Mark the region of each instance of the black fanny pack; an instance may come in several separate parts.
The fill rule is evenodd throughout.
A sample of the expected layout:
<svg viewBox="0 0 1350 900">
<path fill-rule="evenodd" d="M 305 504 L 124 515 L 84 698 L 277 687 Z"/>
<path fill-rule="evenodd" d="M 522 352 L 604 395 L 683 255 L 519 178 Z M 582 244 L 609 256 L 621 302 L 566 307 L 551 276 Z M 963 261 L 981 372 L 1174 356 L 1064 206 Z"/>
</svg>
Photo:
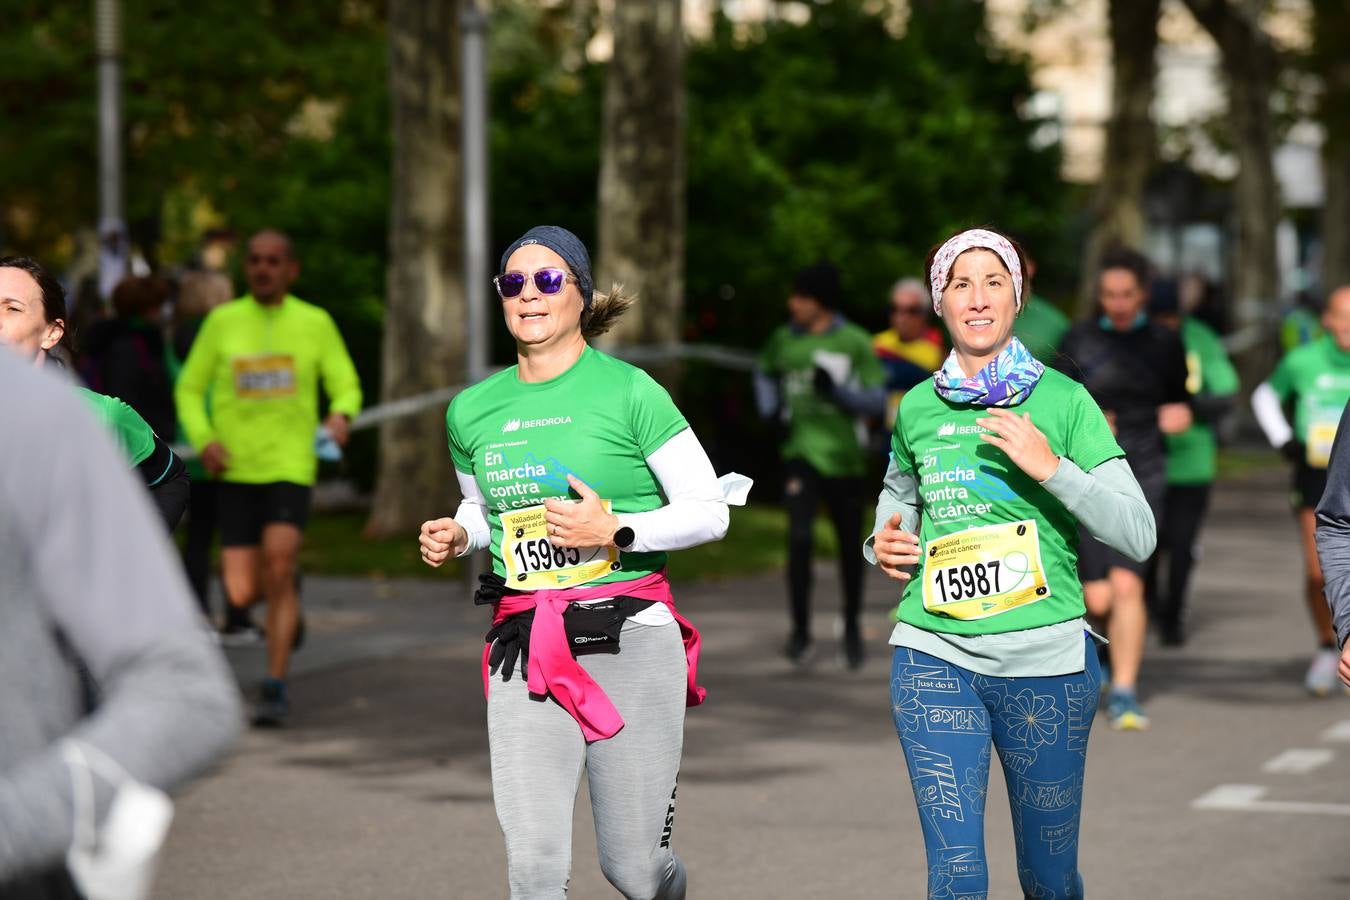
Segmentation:
<svg viewBox="0 0 1350 900">
<path fill-rule="evenodd" d="M 619 653 L 620 636 L 624 622 L 630 617 L 652 606 L 655 601 L 620 595 L 608 600 L 584 605 L 572 603 L 563 611 L 563 623 L 568 644 L 574 656 L 596 653 Z M 510 680 L 518 657 L 520 661 L 522 678 L 527 676 L 528 650 L 535 610 L 531 609 L 506 619 L 491 628 L 485 636 L 485 642 L 492 645 L 489 657 L 490 670 L 493 675 L 501 668 L 504 680 Z M 480 605 L 493 603 L 510 593 L 499 575 L 480 575 L 480 586 L 475 595 L 475 603 Z"/>
<path fill-rule="evenodd" d="M 624 623 L 629 617 L 650 607 L 655 602 L 627 596 L 620 596 L 592 604 L 570 604 L 563 613 L 563 621 L 568 643 L 574 655 L 602 652 L 617 653 L 619 649 L 620 634 Z"/>
</svg>

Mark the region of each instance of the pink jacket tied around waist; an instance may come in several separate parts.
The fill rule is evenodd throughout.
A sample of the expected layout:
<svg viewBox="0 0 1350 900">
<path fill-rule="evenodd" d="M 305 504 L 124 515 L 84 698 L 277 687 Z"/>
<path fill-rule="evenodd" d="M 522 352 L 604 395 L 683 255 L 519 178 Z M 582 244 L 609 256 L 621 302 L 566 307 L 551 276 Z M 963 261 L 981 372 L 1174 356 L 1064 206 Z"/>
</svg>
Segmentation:
<svg viewBox="0 0 1350 900">
<path fill-rule="evenodd" d="M 611 737 L 622 729 L 625 722 L 606 694 L 572 655 L 566 637 L 562 613 L 571 602 L 606 599 L 621 595 L 664 603 L 680 627 L 688 665 L 687 706 L 700 705 L 706 697 L 706 690 L 698 685 L 696 677 L 701 638 L 697 629 L 676 610 L 668 578 L 662 570 L 637 580 L 582 587 L 508 594 L 496 603 L 493 624 L 533 608 L 535 612 L 528 649 L 528 689 L 532 694 L 552 696 L 579 724 L 587 743 Z M 489 656 L 491 649 L 490 645 L 484 647 L 482 662 L 485 697 L 490 689 Z"/>
</svg>

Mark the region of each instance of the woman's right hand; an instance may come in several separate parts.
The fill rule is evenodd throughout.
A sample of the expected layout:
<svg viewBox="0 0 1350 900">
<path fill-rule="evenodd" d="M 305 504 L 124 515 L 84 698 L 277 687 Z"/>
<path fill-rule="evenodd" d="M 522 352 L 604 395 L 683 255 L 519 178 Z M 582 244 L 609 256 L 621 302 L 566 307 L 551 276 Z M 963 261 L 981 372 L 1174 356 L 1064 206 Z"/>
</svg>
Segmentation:
<svg viewBox="0 0 1350 900">
<path fill-rule="evenodd" d="M 460 556 L 466 551 L 468 543 L 468 535 L 464 528 L 452 518 L 446 517 L 422 523 L 419 539 L 422 561 L 432 567 L 438 567 L 451 556 Z"/>
<path fill-rule="evenodd" d="M 873 544 L 873 550 L 880 568 L 891 578 L 902 581 L 911 580 L 911 573 L 901 570 L 905 567 L 916 565 L 921 559 L 919 536 L 902 530 L 900 513 L 895 513 L 876 535 Z"/>
</svg>

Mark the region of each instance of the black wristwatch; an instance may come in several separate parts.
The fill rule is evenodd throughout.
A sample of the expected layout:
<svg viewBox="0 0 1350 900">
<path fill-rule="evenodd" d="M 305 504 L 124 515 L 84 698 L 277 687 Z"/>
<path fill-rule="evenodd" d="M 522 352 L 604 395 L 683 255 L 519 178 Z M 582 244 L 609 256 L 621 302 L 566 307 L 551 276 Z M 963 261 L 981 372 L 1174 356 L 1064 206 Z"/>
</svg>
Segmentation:
<svg viewBox="0 0 1350 900">
<path fill-rule="evenodd" d="M 635 532 L 630 526 L 622 526 L 616 530 L 614 537 L 614 545 L 621 550 L 626 550 L 631 547 L 635 540 Z"/>
</svg>

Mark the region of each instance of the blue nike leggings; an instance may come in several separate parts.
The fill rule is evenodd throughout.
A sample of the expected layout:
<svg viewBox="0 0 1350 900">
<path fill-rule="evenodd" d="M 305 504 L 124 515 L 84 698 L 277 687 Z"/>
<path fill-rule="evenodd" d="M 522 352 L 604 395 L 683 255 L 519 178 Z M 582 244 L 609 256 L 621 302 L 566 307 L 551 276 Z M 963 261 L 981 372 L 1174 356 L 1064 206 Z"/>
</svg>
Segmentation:
<svg viewBox="0 0 1350 900">
<path fill-rule="evenodd" d="M 1078 868 L 1078 836 L 1088 735 L 1096 709 L 1101 675 L 1091 638 L 1085 635 L 1085 671 L 1065 676 L 1013 678 L 984 676 L 916 650 L 896 648 L 893 659 L 891 693 L 893 718 L 906 758 L 925 842 L 929 872 L 929 900 L 975 900 L 988 897 L 988 871 L 984 843 L 984 813 L 992 749 L 998 750 L 1008 787 L 1016 845 L 1019 878 L 1025 897 L 1062 899 L 1083 897 L 1083 883 Z"/>
</svg>

